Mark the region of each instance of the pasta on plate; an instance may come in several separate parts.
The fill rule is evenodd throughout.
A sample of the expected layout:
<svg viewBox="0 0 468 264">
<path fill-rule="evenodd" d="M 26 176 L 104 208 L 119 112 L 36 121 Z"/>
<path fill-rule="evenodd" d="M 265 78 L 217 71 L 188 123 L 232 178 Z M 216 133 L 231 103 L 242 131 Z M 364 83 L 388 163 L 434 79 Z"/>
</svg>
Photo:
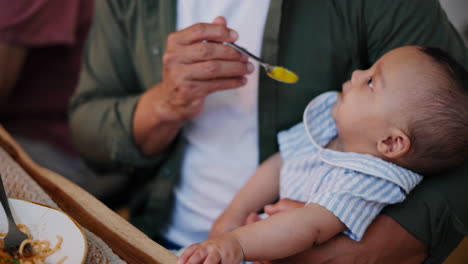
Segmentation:
<svg viewBox="0 0 468 264">
<path fill-rule="evenodd" d="M 33 202 L 9 198 L 9 202 L 13 216 L 16 222 L 29 237 L 24 243 L 29 243 L 33 250 L 32 254 L 24 250 L 25 244 L 19 249 L 22 257 L 14 259 L 5 252 L 5 250 L 0 250 L 0 264 L 7 263 L 30 264 L 85 264 L 88 247 L 86 238 L 80 226 L 70 216 L 58 209 Z M 3 210 L 0 210 L 0 233 L 6 233 L 8 229 L 8 225 Z M 0 248 L 3 248 L 3 240 L 0 235 Z"/>
<path fill-rule="evenodd" d="M 51 248 L 50 242 L 46 240 L 34 240 L 27 226 L 23 225 L 18 225 L 19 229 L 28 235 L 29 239 L 23 241 L 18 251 L 18 257 L 14 258 L 7 253 L 3 245 L 3 239 L 0 248 L 0 264 L 14 263 L 21 264 L 46 264 L 45 258 L 51 255 L 55 252 L 60 249 L 62 242 L 62 238 L 57 235 L 57 243 Z M 24 247 L 28 244 L 32 247 L 32 252 L 27 252 Z M 63 264 L 67 257 L 63 256 L 56 264 Z M 0 233 L 0 237 L 4 237 L 7 235 L 4 233 Z"/>
</svg>

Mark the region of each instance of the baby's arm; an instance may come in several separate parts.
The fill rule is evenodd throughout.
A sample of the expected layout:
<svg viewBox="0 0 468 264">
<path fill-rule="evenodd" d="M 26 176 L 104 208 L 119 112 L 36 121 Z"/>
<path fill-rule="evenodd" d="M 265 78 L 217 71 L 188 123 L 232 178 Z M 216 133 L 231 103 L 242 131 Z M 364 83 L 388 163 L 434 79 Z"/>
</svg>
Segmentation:
<svg viewBox="0 0 468 264">
<path fill-rule="evenodd" d="M 187 249 L 181 257 L 178 263 L 188 263 L 192 264 L 199 263 L 209 264 L 226 263 L 237 263 L 241 260 L 270 260 L 284 258 L 299 253 L 310 247 L 324 242 L 341 232 L 345 229 L 345 225 L 335 216 L 328 210 L 316 204 L 309 204 L 302 208 L 294 209 L 274 215 L 264 220 L 248 225 L 242 227 L 224 235 L 201 243 L 193 245 Z"/>
<path fill-rule="evenodd" d="M 245 260 L 269 260 L 278 259 L 293 255 L 303 251 L 308 248 L 322 243 L 328 240 L 337 234 L 345 230 L 345 226 L 335 215 L 325 208 L 316 204 L 307 204 L 305 207 L 293 209 L 273 215 L 266 219 L 243 227 L 232 232 L 238 239 L 243 251 Z"/>
<path fill-rule="evenodd" d="M 261 164 L 254 174 L 238 193 L 236 195 L 231 203 L 223 213 L 215 222 L 210 234 L 210 238 L 233 230 L 244 224 L 245 220 L 250 213 L 256 212 L 268 204 L 274 201 L 279 196 L 279 177 L 282 164 L 281 156 L 277 153 L 276 153 Z"/>
</svg>

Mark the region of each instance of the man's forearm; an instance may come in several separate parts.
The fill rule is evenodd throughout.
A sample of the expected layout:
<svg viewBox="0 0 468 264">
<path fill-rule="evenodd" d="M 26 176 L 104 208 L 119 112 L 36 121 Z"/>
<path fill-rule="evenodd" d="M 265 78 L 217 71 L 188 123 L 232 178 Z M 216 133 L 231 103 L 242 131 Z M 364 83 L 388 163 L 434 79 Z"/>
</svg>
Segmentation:
<svg viewBox="0 0 468 264">
<path fill-rule="evenodd" d="M 416 238 L 426 244 L 429 250 L 429 255 L 426 263 L 442 263 L 467 234 L 468 226 L 468 199 L 464 198 L 466 194 L 466 187 L 468 183 L 468 161 L 465 164 L 452 172 L 424 179 L 421 184 L 416 187 L 403 203 L 393 205 L 385 208 L 383 213 L 391 217 Z"/>
<path fill-rule="evenodd" d="M 415 238 L 396 222 L 388 216 L 379 215 L 369 227 L 364 236 L 362 241 L 357 242 L 342 234 L 319 246 L 313 247 L 298 254 L 284 259 L 272 261 L 273 264 L 293 264 L 312 263 L 316 264 L 333 263 L 354 263 L 391 264 L 395 263 L 408 264 L 418 264 L 423 263 L 427 256 L 427 246 L 423 243 Z"/>
<path fill-rule="evenodd" d="M 179 121 L 165 120 L 160 111 L 157 111 L 156 102 L 158 98 L 157 86 L 150 89 L 141 96 L 134 113 L 133 126 L 133 132 L 135 143 L 145 155 L 150 156 L 158 154 L 164 150 L 174 139 L 176 137 L 182 126 L 183 122 Z"/>
</svg>

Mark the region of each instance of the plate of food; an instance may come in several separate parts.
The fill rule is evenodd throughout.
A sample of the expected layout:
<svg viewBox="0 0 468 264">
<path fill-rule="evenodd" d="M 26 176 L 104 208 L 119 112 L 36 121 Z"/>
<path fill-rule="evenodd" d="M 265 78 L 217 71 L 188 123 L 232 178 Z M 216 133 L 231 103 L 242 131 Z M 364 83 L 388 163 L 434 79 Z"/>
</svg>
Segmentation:
<svg viewBox="0 0 468 264">
<path fill-rule="evenodd" d="M 32 202 L 10 198 L 9 201 L 11 210 L 17 224 L 21 230 L 28 234 L 33 241 L 33 255 L 28 258 L 32 258 L 36 261 L 30 263 L 71 264 L 80 264 L 85 262 L 87 251 L 87 241 L 83 231 L 79 225 L 69 216 L 60 210 L 44 205 Z M 4 237 L 8 229 L 7 219 L 3 209 L 0 209 L 0 229 L 1 237 Z M 3 248 L 3 239 L 1 239 L 0 263 L 15 263 L 15 260 L 7 260 L 9 256 Z M 26 261 L 26 256 L 19 258 Z M 16 263 L 21 263 L 17 260 Z"/>
</svg>

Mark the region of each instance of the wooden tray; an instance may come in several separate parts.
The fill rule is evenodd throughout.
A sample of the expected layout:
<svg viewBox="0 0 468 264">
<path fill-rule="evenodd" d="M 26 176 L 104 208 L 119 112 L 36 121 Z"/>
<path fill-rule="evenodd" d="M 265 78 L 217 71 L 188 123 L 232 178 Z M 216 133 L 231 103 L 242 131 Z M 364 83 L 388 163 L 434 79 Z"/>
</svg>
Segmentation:
<svg viewBox="0 0 468 264">
<path fill-rule="evenodd" d="M 71 216 L 81 225 L 103 240 L 117 255 L 128 263 L 149 263 L 173 264 L 177 262 L 177 257 L 173 254 L 152 240 L 139 230 L 110 209 L 90 194 L 75 184 L 60 175 L 42 167 L 32 161 L 29 157 L 0 124 L 0 145 L 44 190 L 60 208 Z"/>
</svg>

